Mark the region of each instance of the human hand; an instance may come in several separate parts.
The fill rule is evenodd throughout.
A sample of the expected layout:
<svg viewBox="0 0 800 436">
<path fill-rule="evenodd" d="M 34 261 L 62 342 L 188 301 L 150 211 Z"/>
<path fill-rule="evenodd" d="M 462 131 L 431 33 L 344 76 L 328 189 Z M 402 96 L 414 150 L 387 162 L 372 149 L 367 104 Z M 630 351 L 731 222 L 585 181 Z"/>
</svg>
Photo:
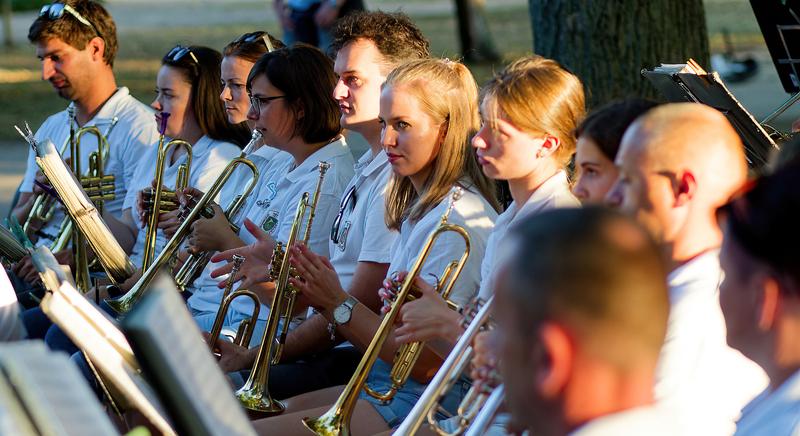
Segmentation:
<svg viewBox="0 0 800 436">
<path fill-rule="evenodd" d="M 302 304 L 306 304 L 320 311 L 331 311 L 347 299 L 347 294 L 342 287 L 335 269 L 327 258 L 314 253 L 302 243 L 296 243 L 290 250 L 290 263 L 295 268 L 300 279 L 290 277 L 290 283 L 299 291 Z"/>
<path fill-rule="evenodd" d="M 225 373 L 233 372 L 250 368 L 253 364 L 253 358 L 248 348 L 220 339 L 216 341 L 214 353 L 218 353 L 219 357 L 218 364 L 221 370 Z M 207 343 L 210 341 L 209 333 L 203 331 L 203 336 Z"/>
<path fill-rule="evenodd" d="M 188 251 L 192 253 L 221 250 L 227 248 L 227 241 L 236 236 L 231 229 L 230 224 L 220 206 L 216 204 L 211 204 L 214 215 L 210 218 L 206 218 L 200 217 L 193 222 L 191 226 L 192 231 L 188 239 L 189 246 Z"/>
<path fill-rule="evenodd" d="M 478 333 L 473 340 L 472 346 L 474 354 L 471 363 L 471 378 L 477 383 L 482 383 L 491 387 L 495 387 L 500 384 L 500 377 L 497 367 L 499 352 L 499 343 L 496 332 L 497 331 L 491 330 Z"/>
<path fill-rule="evenodd" d="M 247 229 L 256 239 L 255 243 L 245 246 L 227 250 L 216 254 L 211 258 L 212 262 L 228 261 L 227 264 L 212 271 L 211 277 L 216 278 L 230 273 L 233 265 L 232 261 L 233 255 L 237 254 L 245 257 L 245 261 L 234 278 L 235 282 L 241 281 L 240 288 L 245 289 L 250 289 L 257 283 L 270 281 L 269 270 L 275 243 L 271 236 L 262 230 L 255 223 L 245 218 L 244 224 Z M 227 279 L 217 284 L 221 289 L 226 287 Z"/>
<path fill-rule="evenodd" d="M 441 338 L 454 343 L 462 331 L 460 324 L 460 315 L 455 311 L 449 308 L 446 302 L 435 288 L 417 276 L 414 282 L 415 287 L 419 292 L 414 300 L 405 302 L 400 309 L 398 321 L 401 325 L 395 329 L 395 338 L 398 343 L 409 343 L 421 341 L 427 341 L 437 338 Z"/>
</svg>

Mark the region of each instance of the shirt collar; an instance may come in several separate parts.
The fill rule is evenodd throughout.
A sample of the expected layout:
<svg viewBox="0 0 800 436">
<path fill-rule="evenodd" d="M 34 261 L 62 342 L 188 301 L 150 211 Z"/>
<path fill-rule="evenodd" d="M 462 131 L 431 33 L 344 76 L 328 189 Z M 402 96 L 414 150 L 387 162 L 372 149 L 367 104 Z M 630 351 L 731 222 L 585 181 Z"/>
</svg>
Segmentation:
<svg viewBox="0 0 800 436">
<path fill-rule="evenodd" d="M 124 102 L 124 101 L 130 94 L 128 87 L 120 87 L 115 91 L 107 101 L 103 104 L 95 115 L 85 126 L 100 126 L 110 124 L 112 118 L 119 115 L 120 107 Z M 74 107 L 75 103 L 71 101 L 68 107 Z M 156 123 L 154 119 L 152 123 Z"/>
<path fill-rule="evenodd" d="M 292 183 L 296 182 L 309 172 L 316 171 L 320 162 L 325 161 L 329 163 L 337 158 L 350 152 L 343 136 L 340 138 L 322 147 L 307 158 L 298 166 L 290 170 L 286 176 L 287 180 Z"/>
<path fill-rule="evenodd" d="M 354 166 L 357 174 L 363 168 L 364 169 L 360 173 L 362 178 L 367 178 L 373 173 L 383 168 L 388 162 L 388 154 L 381 152 L 374 156 L 370 148 L 362 155 Z"/>
<path fill-rule="evenodd" d="M 569 194 L 568 181 L 566 172 L 562 170 L 556 173 L 540 185 L 531 195 L 522 207 L 518 209 L 515 201 L 511 204 L 506 212 L 510 212 L 510 220 L 513 221 L 518 217 L 522 217 L 542 210 L 552 203 L 551 199 L 560 195 Z"/>
</svg>

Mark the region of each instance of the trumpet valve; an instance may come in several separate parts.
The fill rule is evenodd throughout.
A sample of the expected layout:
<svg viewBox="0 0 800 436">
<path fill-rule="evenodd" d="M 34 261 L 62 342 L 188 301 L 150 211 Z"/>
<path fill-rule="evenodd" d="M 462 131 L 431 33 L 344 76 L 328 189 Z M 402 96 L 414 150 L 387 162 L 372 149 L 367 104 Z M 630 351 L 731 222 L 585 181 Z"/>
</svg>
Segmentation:
<svg viewBox="0 0 800 436">
<path fill-rule="evenodd" d="M 273 252 L 272 260 L 270 269 L 269 273 L 271 281 L 277 281 L 279 276 L 285 251 L 281 242 L 277 242 Z"/>
</svg>

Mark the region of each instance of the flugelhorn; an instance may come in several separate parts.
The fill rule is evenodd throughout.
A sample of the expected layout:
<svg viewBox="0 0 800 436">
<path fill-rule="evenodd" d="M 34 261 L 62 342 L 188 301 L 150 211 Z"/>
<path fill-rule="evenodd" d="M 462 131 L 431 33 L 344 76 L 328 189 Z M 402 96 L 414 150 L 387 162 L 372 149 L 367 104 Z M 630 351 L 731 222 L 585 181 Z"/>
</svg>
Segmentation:
<svg viewBox="0 0 800 436">
<path fill-rule="evenodd" d="M 237 298 L 241 297 L 250 298 L 255 306 L 250 317 L 243 320 L 240 324 L 237 332 L 232 343 L 247 347 L 253 334 L 260 311 L 260 301 L 254 292 L 246 290 L 241 290 L 231 293 L 235 280 L 235 276 L 238 272 L 245 259 L 242 255 L 234 255 L 232 269 L 229 275 L 227 284 L 222 296 L 220 307 L 209 335 L 209 346 L 212 352 L 216 354 L 216 344 L 219 338 L 229 306 Z"/>
<path fill-rule="evenodd" d="M 382 348 L 396 321 L 403 303 L 407 300 L 414 287 L 414 281 L 421 274 L 422 268 L 432 248 L 438 237 L 447 232 L 453 232 L 461 236 L 465 243 L 464 251 L 449 275 L 451 279 L 443 288 L 442 293 L 448 294 L 455 283 L 468 258 L 470 250 L 470 239 L 466 230 L 461 226 L 447 222 L 454 204 L 462 195 L 462 189 L 458 188 L 453 191 L 448 206 L 437 227 L 433 229 L 412 267 L 406 276 L 393 304 L 390 310 L 384 317 L 363 356 L 352 377 L 335 403 L 325 414 L 317 418 L 304 418 L 303 422 L 305 426 L 318 435 L 349 435 L 351 418 L 360 393 L 366 382 L 369 373 L 377 359 Z"/>
<path fill-rule="evenodd" d="M 454 347 L 409 414 L 398 428 L 396 434 L 405 435 L 415 434 L 426 420 L 433 430 L 441 436 L 460 435 L 473 423 L 477 414 L 485 404 L 491 390 L 487 384 L 479 383 L 472 386 L 459 405 L 457 412 L 458 421 L 456 430 L 446 431 L 438 423 L 435 416 L 440 406 L 439 402 L 459 379 L 468 369 L 474 354 L 471 344 L 477 334 L 487 326 L 494 297 L 492 295 L 485 303 L 477 298 L 465 315 L 472 314 L 477 308 L 477 313 L 470 319 L 464 318 L 465 329 Z"/>
<path fill-rule="evenodd" d="M 318 200 L 325 175 L 330 166 L 327 162 L 319 162 L 319 177 L 313 198 L 309 204 L 309 192 L 304 193 L 298 204 L 295 215 L 285 247 L 278 242 L 274 250 L 270 275 L 275 283 L 275 289 L 269 315 L 256 359 L 247 381 L 235 394 L 246 409 L 265 414 L 278 414 L 284 410 L 283 404 L 271 398 L 268 388 L 269 371 L 272 364 L 279 362 L 282 350 L 292 317 L 297 291 L 289 282 L 289 277 L 297 275 L 289 263 L 290 254 L 289 250 L 298 238 L 307 208 L 310 209 L 304 233 L 300 240 L 308 242 Z M 282 333 L 278 334 L 278 328 L 282 328 Z"/>
<path fill-rule="evenodd" d="M 145 213 L 147 226 L 143 252 L 142 271 L 147 270 L 153 261 L 155 255 L 159 217 L 162 211 L 162 196 L 165 200 L 170 196 L 175 197 L 178 190 L 183 190 L 188 186 L 192 157 L 192 145 L 184 140 L 174 139 L 164 144 L 167 121 L 171 113 L 161 112 L 160 137 L 158 145 L 154 187 L 151 196 L 151 201 L 145 203 Z M 165 163 L 167 158 L 167 154 L 170 149 L 182 145 L 186 148 L 187 156 L 186 163 L 179 166 L 175 184 L 175 191 L 170 194 L 165 193 L 163 188 Z"/>
<path fill-rule="evenodd" d="M 202 252 L 204 253 L 191 254 L 184 262 L 176 273 L 175 278 L 176 284 L 179 290 L 185 291 L 199 275 L 209 262 L 212 254 L 211 252 Z M 236 195 L 233 200 L 229 203 L 224 213 L 229 222 L 233 223 L 238 214 L 257 183 L 259 178 L 258 172 L 254 172 L 251 177 L 249 182 L 242 193 Z M 241 153 L 240 158 L 245 159 L 262 139 L 262 135 L 259 131 L 254 129 L 251 136 L 251 140 Z M 237 229 L 233 230 L 238 233 Z"/>
<path fill-rule="evenodd" d="M 177 251 L 191 231 L 191 227 L 195 220 L 202 215 L 222 189 L 239 165 L 245 165 L 254 173 L 254 179 L 258 178 L 259 170 L 251 161 L 243 158 L 234 158 L 225 168 L 206 193 L 200 198 L 173 235 L 167 242 L 150 266 L 143 272 L 142 276 L 127 293 L 116 299 L 105 300 L 114 311 L 121 315 L 127 313 L 139 299 L 146 293 L 150 283 L 160 270 L 169 264 L 172 257 Z"/>
</svg>

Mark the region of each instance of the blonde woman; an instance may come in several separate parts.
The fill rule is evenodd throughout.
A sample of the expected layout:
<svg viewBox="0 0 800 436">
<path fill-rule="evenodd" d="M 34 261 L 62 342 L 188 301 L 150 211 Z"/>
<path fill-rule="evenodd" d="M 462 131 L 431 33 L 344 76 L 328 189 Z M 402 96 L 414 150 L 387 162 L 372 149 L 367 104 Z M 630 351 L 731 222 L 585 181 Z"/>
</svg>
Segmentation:
<svg viewBox="0 0 800 436">
<path fill-rule="evenodd" d="M 478 130 L 477 87 L 468 69 L 460 63 L 437 59 L 413 61 L 399 67 L 389 75 L 381 93 L 379 118 L 382 126 L 382 144 L 393 170 L 386 202 L 386 219 L 388 227 L 398 229 L 400 234 L 393 247 L 389 272 L 408 270 L 428 236 L 448 206 L 450 193 L 454 187 L 462 187 L 464 195 L 454 205 L 448 221 L 465 227 L 471 239 L 471 255 L 450 297 L 458 304 L 464 304 L 472 298 L 479 283 L 479 267 L 497 212 L 494 186 L 482 173 L 469 144 L 470 137 Z M 415 367 L 414 375 L 389 404 L 385 405 L 363 394 L 356 407 L 352 427 L 354 433 L 373 433 L 387 430 L 399 424 L 414 404 L 425 387 L 424 383 L 441 362 L 432 352 L 426 351 Z M 287 411 L 280 416 L 255 422 L 261 433 L 296 434 L 302 431 L 301 417 L 322 415 L 339 395 L 343 387 L 335 387 L 287 399 Z M 293 250 L 293 263 L 305 281 L 293 283 L 305 294 L 324 293 L 324 287 L 316 285 L 335 272 L 324 261 L 301 246 Z M 356 300 L 349 322 L 337 325 L 337 332 L 363 350 L 374 335 L 381 318 Z M 430 281 L 441 273 L 448 262 L 459 257 L 464 247 L 463 240 L 447 233 L 436 242 L 421 275 L 422 280 Z M 388 387 L 388 373 L 398 344 L 391 333 L 381 352 L 380 359 L 371 370 L 367 382 L 374 390 L 385 391 Z M 331 321 L 335 321 L 328 308 L 319 308 Z"/>
</svg>

